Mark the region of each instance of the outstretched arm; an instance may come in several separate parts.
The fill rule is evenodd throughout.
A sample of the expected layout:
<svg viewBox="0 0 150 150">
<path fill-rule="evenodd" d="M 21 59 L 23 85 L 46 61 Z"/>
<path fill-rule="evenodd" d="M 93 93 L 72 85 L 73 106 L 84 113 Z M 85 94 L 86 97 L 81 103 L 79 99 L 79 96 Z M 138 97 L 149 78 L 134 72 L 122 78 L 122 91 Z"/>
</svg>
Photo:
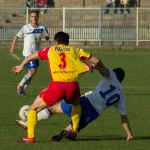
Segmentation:
<svg viewBox="0 0 150 150">
<path fill-rule="evenodd" d="M 101 60 L 96 57 L 92 55 L 91 56 L 88 61 L 89 61 L 96 65 L 103 66 L 103 64 Z"/>
<path fill-rule="evenodd" d="M 128 141 L 133 139 L 133 137 L 132 133 L 128 119 L 126 115 L 121 115 L 121 119 L 122 125 L 127 135 L 126 141 L 127 140 Z"/>
<path fill-rule="evenodd" d="M 109 69 L 104 66 L 96 65 L 95 68 L 96 69 L 100 72 L 101 75 L 102 73 L 102 76 L 106 76 L 109 77 L 110 75 Z"/>
<path fill-rule="evenodd" d="M 13 40 L 12 45 L 10 49 L 10 54 L 13 54 L 18 40 L 20 38 L 16 35 Z"/>
<path fill-rule="evenodd" d="M 105 67 L 101 60 L 96 57 L 92 55 L 90 59 L 88 60 L 93 63 L 94 68 L 97 69 L 100 73 L 101 74 L 103 75 L 101 76 L 109 76 L 110 75 L 109 70 L 109 69 Z"/>
<path fill-rule="evenodd" d="M 38 53 L 37 52 L 27 57 L 23 60 L 19 66 L 16 66 L 12 68 L 12 72 L 14 73 L 18 73 L 22 71 L 23 67 L 29 62 L 32 60 L 37 59 L 38 59 Z"/>
</svg>

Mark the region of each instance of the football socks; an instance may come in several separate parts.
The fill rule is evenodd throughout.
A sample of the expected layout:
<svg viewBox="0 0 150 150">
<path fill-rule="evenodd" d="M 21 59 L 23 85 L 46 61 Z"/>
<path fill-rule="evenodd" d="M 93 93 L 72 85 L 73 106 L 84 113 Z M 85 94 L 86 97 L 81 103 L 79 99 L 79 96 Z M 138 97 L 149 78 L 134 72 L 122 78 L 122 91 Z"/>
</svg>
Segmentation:
<svg viewBox="0 0 150 150">
<path fill-rule="evenodd" d="M 25 75 L 19 84 L 19 86 L 23 86 L 28 82 L 26 81 L 30 81 L 32 79 L 32 75 L 28 73 L 26 74 Z"/>
<path fill-rule="evenodd" d="M 28 137 L 30 138 L 34 138 L 34 130 L 37 123 L 37 112 L 34 110 L 29 110 L 27 119 L 28 123 L 27 122 L 28 130 L 27 128 Z"/>
<path fill-rule="evenodd" d="M 78 105 L 72 105 L 71 116 L 72 124 L 73 132 L 77 133 L 78 131 L 79 123 L 81 115 L 81 109 L 80 104 L 76 104 Z"/>
</svg>

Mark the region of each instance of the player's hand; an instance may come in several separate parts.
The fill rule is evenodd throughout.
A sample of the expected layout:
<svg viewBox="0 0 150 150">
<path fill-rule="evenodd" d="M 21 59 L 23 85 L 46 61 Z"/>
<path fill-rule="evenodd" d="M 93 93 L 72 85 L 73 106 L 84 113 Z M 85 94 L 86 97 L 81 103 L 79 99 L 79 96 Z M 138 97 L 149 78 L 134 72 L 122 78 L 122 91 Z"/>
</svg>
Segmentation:
<svg viewBox="0 0 150 150">
<path fill-rule="evenodd" d="M 93 72 L 93 71 L 95 67 L 95 65 L 93 64 L 89 64 L 89 71 Z"/>
<path fill-rule="evenodd" d="M 129 141 L 130 141 L 134 138 L 133 137 L 132 135 L 128 135 L 126 140 Z"/>
<path fill-rule="evenodd" d="M 13 67 L 11 71 L 16 74 L 21 72 L 23 68 L 22 66 L 16 66 L 14 67 Z"/>
</svg>

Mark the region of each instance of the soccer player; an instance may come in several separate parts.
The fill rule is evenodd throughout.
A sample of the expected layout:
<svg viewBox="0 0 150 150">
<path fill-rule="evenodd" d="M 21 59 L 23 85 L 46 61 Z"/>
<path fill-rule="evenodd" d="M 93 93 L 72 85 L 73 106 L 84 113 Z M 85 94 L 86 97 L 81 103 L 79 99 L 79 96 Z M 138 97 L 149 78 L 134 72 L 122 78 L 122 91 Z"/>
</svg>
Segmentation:
<svg viewBox="0 0 150 150">
<path fill-rule="evenodd" d="M 71 116 L 72 124 L 72 128 L 74 136 L 76 136 L 78 131 L 78 125 L 79 125 L 81 109 L 79 104 L 80 90 L 77 80 L 78 80 L 79 75 L 90 70 L 88 65 L 82 61 L 81 62 L 81 58 L 87 61 L 94 63 L 94 64 L 99 66 L 103 66 L 102 62 L 100 60 L 89 53 L 84 51 L 83 49 L 77 48 L 73 46 L 69 46 L 69 34 L 61 31 L 57 33 L 56 33 L 54 37 L 54 41 L 56 45 L 53 46 L 49 48 L 46 48 L 35 53 L 31 55 L 22 61 L 22 63 L 18 66 L 13 67 L 12 71 L 15 73 L 19 73 L 28 62 L 35 59 L 48 60 L 50 72 L 51 72 L 52 81 L 37 97 L 31 106 L 30 106 L 27 119 L 28 121 L 28 132 L 27 130 L 28 135 L 21 140 L 24 142 L 34 142 L 35 140 L 34 134 L 35 126 L 37 122 L 37 111 L 44 108 L 48 106 L 51 106 L 62 99 L 64 99 L 66 103 L 74 104 L 72 106 Z"/>
<path fill-rule="evenodd" d="M 15 50 L 16 45 L 19 38 L 24 38 L 23 56 L 25 58 L 34 53 L 40 49 L 41 42 L 41 38 L 43 37 L 47 40 L 49 40 L 49 34 L 45 26 L 42 25 L 38 23 L 39 15 L 39 14 L 37 11 L 33 10 L 31 11 L 30 12 L 30 19 L 31 23 L 28 24 L 23 26 L 20 30 L 15 36 L 13 40 L 12 45 L 10 49 L 10 54 L 13 54 Z M 25 70 L 26 68 L 27 72 L 23 78 L 22 79 L 17 88 L 17 91 L 20 96 L 26 96 L 25 89 L 27 86 L 31 81 L 33 77 L 36 73 L 39 66 L 39 61 L 37 58 L 36 60 L 32 60 L 27 64 L 25 66 Z"/>
<path fill-rule="evenodd" d="M 89 123 L 93 121 L 99 116 L 101 116 L 102 112 L 107 109 L 113 106 L 116 108 L 121 117 L 121 121 L 124 129 L 127 135 L 126 141 L 132 140 L 133 136 L 130 127 L 128 119 L 126 115 L 125 102 L 125 97 L 120 83 L 124 78 L 125 74 L 122 68 L 118 68 L 111 70 L 112 69 L 103 68 L 103 71 L 101 68 L 101 72 L 103 76 L 104 77 L 100 80 L 95 89 L 86 93 L 82 96 L 80 98 L 81 109 L 82 111 L 81 117 L 78 130 L 80 130 L 86 127 Z M 57 113 L 64 113 L 70 117 L 71 113 L 72 105 L 68 104 L 63 101 L 51 107 L 48 110 L 48 108 L 41 110 L 43 111 L 38 112 L 38 121 L 45 119 L 48 119 L 52 114 Z M 74 137 L 72 135 L 72 131 L 69 124 L 59 135 L 53 136 L 53 140 L 55 141 L 59 141 L 64 138 L 68 138 L 69 139 L 74 140 Z M 25 128 L 27 127 L 27 125 L 26 121 L 20 120 L 16 120 L 17 124 L 18 124 Z"/>
</svg>

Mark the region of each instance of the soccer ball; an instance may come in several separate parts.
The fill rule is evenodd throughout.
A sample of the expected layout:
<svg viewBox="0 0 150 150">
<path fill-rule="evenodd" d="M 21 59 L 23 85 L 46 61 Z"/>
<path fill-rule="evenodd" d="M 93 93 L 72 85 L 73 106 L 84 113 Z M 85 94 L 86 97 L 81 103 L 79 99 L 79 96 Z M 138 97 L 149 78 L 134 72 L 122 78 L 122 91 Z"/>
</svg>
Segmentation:
<svg viewBox="0 0 150 150">
<path fill-rule="evenodd" d="M 27 121 L 27 116 L 28 110 L 30 106 L 29 105 L 25 105 L 21 107 L 19 111 L 19 118 L 24 121 Z"/>
</svg>

